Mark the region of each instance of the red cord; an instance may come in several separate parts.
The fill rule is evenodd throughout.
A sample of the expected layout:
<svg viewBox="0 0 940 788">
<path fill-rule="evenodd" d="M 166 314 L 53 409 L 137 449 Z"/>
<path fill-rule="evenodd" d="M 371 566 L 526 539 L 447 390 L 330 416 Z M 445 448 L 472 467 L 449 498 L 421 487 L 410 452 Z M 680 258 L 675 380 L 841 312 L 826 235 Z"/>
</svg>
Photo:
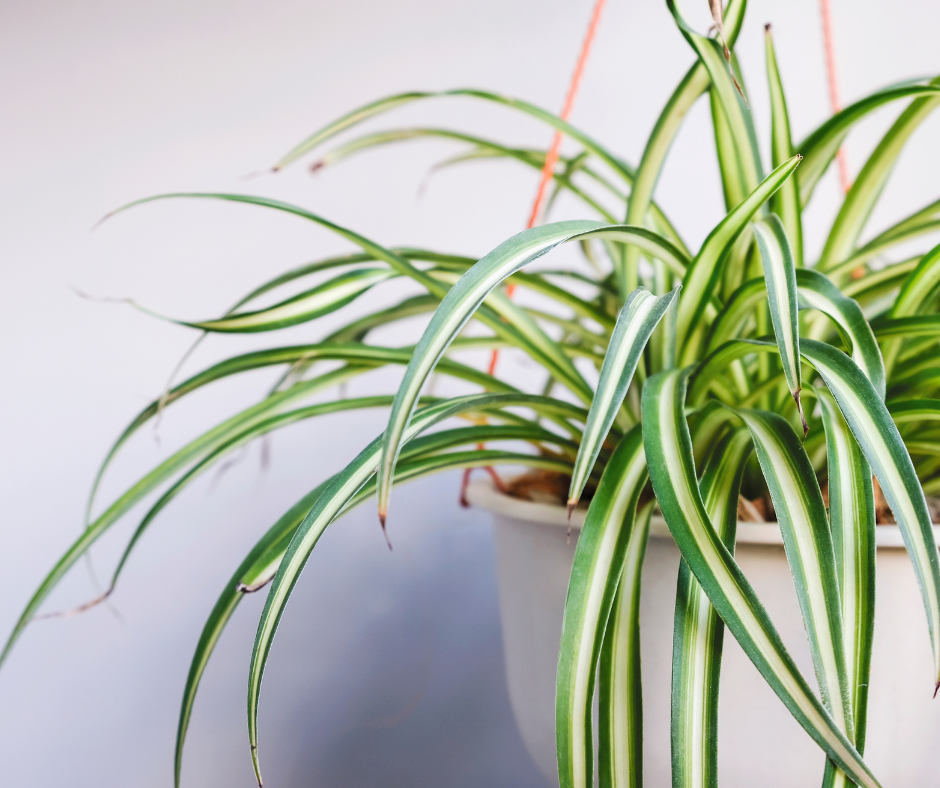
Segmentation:
<svg viewBox="0 0 940 788">
<path fill-rule="evenodd" d="M 841 110 L 833 31 L 831 11 L 829 0 L 820 0 L 820 6 L 822 22 L 829 95 L 832 113 L 836 114 Z M 844 151 L 841 147 L 837 154 L 837 160 L 842 190 L 846 194 L 851 187 L 847 161 Z"/>
<path fill-rule="evenodd" d="M 590 51 L 592 47 L 606 0 L 595 0 L 593 11 L 560 116 L 563 121 L 567 121 L 571 114 L 580 85 Z M 564 136 L 561 130 L 556 130 L 542 168 L 540 181 L 527 225 L 527 230 L 538 224 L 548 184 L 552 179 Z M 460 497 L 461 505 L 467 506 L 466 491 L 472 469 L 466 469 L 463 476 Z M 498 364 L 499 350 L 493 349 L 487 371 L 492 376 Z M 492 468 L 487 468 L 498 488 L 506 489 Z M 511 299 L 516 286 L 510 282 L 505 290 Z M 477 448 L 484 448 L 481 443 Z"/>
<path fill-rule="evenodd" d="M 578 93 L 585 68 L 596 34 L 606 0 L 596 0 L 591 18 L 569 86 L 565 101 L 559 117 L 565 122 L 569 119 Z M 540 180 L 526 229 L 534 227 L 539 221 L 548 185 L 553 176 L 564 135 L 561 130 L 556 130 L 542 168 Z M 499 352 L 497 348 L 492 352 L 488 371 L 490 375 L 494 374 L 499 359 Z M 507 295 L 512 297 L 515 287 L 511 282 L 507 287 Z"/>
</svg>

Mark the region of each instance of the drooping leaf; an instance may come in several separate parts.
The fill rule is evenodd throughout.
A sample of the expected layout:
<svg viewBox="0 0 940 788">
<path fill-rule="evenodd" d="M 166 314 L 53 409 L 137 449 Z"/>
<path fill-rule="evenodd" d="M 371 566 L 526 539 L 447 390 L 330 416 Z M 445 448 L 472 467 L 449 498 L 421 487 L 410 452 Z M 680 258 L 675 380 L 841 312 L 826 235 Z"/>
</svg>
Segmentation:
<svg viewBox="0 0 940 788">
<path fill-rule="evenodd" d="M 799 439 L 782 416 L 764 411 L 742 409 L 736 411 L 750 431 L 781 531 L 809 642 L 820 693 L 824 704 L 841 731 L 854 743 L 854 721 L 849 699 L 840 597 L 834 551 L 824 503 L 813 467 Z"/>
<path fill-rule="evenodd" d="M 867 725 L 867 708 L 874 624 L 876 550 L 874 497 L 871 469 L 861 452 L 831 394 L 826 389 L 817 389 L 826 435 L 830 523 L 840 592 L 850 706 L 854 720 L 856 749 L 863 754 Z M 848 778 L 828 761 L 824 785 L 843 786 Z"/>
<path fill-rule="evenodd" d="M 673 788 L 718 788 L 718 694 L 724 625 L 685 561 L 680 559 L 674 625 L 671 729 Z M 699 484 L 706 511 L 719 539 L 732 556 L 734 552 L 739 491 L 751 442 L 747 430 L 738 429 L 716 444 Z M 723 415 L 731 416 L 727 410 L 721 409 Z"/>
<path fill-rule="evenodd" d="M 661 373 L 647 380 L 643 392 L 643 424 L 645 449 L 653 488 L 667 523 L 681 553 L 725 624 L 773 690 L 804 729 L 860 786 L 877 786 L 878 782 L 797 669 L 750 585 L 719 538 L 709 518 L 699 491 L 692 460 L 692 446 L 685 418 L 685 392 L 689 369 Z"/>
<path fill-rule="evenodd" d="M 641 491 L 647 480 L 642 433 L 637 425 L 622 439 L 607 465 L 589 508 L 577 545 L 566 602 L 556 683 L 556 737 L 560 788 L 591 788 L 594 765 L 592 725 L 592 710 L 595 680 L 605 630 L 624 563 L 628 540 L 635 525 L 636 506 Z"/>
<path fill-rule="evenodd" d="M 782 222 L 774 213 L 765 219 L 752 224 L 762 259 L 770 314 L 785 376 L 792 396 L 797 406 L 803 424 L 804 436 L 808 430 L 800 401 L 800 392 L 802 388 L 799 343 L 799 326 L 796 270 L 789 242 Z"/>
<path fill-rule="evenodd" d="M 638 513 L 627 543 L 622 572 L 605 631 L 598 670 L 599 720 L 598 743 L 599 788 L 639 788 L 642 784 L 643 766 L 642 687 L 640 657 L 640 638 L 639 611 L 642 572 L 653 506 L 651 500 Z"/>
<path fill-rule="evenodd" d="M 843 415 L 880 484 L 886 499 L 899 525 L 917 576 L 925 607 L 934 659 L 935 676 L 940 684 L 940 562 L 925 497 L 909 455 L 891 416 L 874 387 L 861 371 L 846 355 L 826 344 L 806 339 L 801 346 L 802 355 L 815 367 L 832 393 Z"/>
</svg>

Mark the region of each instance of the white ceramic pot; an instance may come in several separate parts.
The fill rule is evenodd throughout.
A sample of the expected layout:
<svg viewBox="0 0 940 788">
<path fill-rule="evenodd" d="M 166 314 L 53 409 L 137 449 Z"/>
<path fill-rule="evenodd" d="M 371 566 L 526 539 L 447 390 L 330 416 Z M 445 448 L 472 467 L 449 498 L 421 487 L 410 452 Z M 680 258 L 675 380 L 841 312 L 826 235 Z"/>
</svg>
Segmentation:
<svg viewBox="0 0 940 788">
<path fill-rule="evenodd" d="M 575 511 L 570 544 L 566 539 L 566 513 L 562 506 L 532 503 L 501 495 L 484 482 L 470 485 L 469 502 L 493 513 L 500 604 L 508 690 L 522 738 L 541 771 L 557 786 L 554 726 L 555 673 L 567 585 L 583 512 Z M 940 699 L 933 701 L 932 661 L 925 617 L 918 587 L 897 526 L 878 526 L 876 614 L 865 759 L 885 788 L 940 786 L 937 752 L 940 744 Z M 825 756 L 784 707 L 731 636 L 725 636 L 719 706 L 719 783 L 725 788 L 787 788 L 820 784 Z M 679 553 L 662 518 L 653 518 L 643 574 L 641 608 L 641 646 L 644 717 L 644 784 L 650 788 L 670 787 L 670 700 L 673 621 Z M 811 685 L 816 683 L 808 645 L 778 526 L 771 524 L 740 523 L 735 557 L 768 611 L 791 655 Z"/>
</svg>

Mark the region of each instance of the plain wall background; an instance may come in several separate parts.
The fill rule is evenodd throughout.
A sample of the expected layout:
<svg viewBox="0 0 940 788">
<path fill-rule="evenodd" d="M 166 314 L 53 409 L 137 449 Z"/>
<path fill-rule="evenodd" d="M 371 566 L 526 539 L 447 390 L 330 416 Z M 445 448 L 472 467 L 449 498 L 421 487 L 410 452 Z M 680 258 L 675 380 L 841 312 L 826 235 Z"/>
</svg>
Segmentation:
<svg viewBox="0 0 940 788">
<path fill-rule="evenodd" d="M 525 224 L 537 176 L 510 164 L 479 164 L 439 174 L 417 195 L 429 166 L 455 149 L 435 142 L 373 152 L 313 177 L 300 165 L 276 177 L 242 178 L 269 165 L 310 131 L 361 103 L 399 90 L 478 86 L 523 97 L 552 110 L 559 108 L 590 11 L 590 0 L 456 3 L 425 0 L 320 2 L 217 0 L 198 2 L 7 0 L 0 7 L 0 237 L 2 389 L 0 500 L 5 573 L 0 628 L 7 632 L 45 572 L 80 531 L 85 498 L 98 462 L 123 425 L 161 389 L 192 334 L 122 306 L 82 300 L 68 286 L 98 295 L 134 297 L 165 314 L 197 319 L 215 315 L 264 278 L 307 260 L 350 248 L 320 228 L 263 210 L 186 201 L 143 207 L 88 232 L 102 214 L 131 199 L 168 190 L 249 191 L 296 202 L 382 241 L 481 255 Z M 368 505 L 340 522 L 317 548 L 280 626 L 262 697 L 261 752 L 267 785 L 543 785 L 514 728 L 502 673 L 491 539 L 486 515 L 456 508 L 457 476 L 422 482 L 395 494 L 390 526 L 396 549 L 389 555 Z M 309 424 L 273 437 L 273 467 L 261 474 L 256 446 L 220 479 L 208 474 L 166 510 L 134 555 L 114 601 L 124 622 L 102 607 L 75 618 L 33 624 L 0 674 L 0 757 L 6 782 L 34 786 L 169 786 L 178 704 L 193 647 L 216 595 L 252 542 L 280 513 L 383 429 L 380 413 Z M 694 58 L 662 3 L 610 0 L 572 121 L 635 163 L 661 105 Z M 895 80 L 937 73 L 940 5 L 922 0 L 835 0 L 834 13 L 844 103 Z M 243 703 L 248 657 L 262 595 L 244 602 L 210 663 L 191 723 L 183 782 L 201 786 L 251 786 Z M 752 0 L 738 46 L 762 139 L 769 128 L 763 64 L 763 23 L 772 21 L 797 140 L 828 112 L 817 2 Z M 656 193 L 691 244 L 697 244 L 722 213 L 705 104 L 692 110 Z M 104 502 L 193 431 L 261 395 L 269 376 L 221 386 L 165 417 L 159 446 L 148 430 L 129 450 L 104 489 Z M 873 229 L 935 198 L 940 184 L 940 116 L 933 116 L 913 138 L 876 212 Z M 404 110 L 380 125 L 461 125 L 516 144 L 547 146 L 551 132 L 511 113 L 448 99 Z M 879 113 L 847 142 L 853 172 L 899 107 Z M 76 567 L 45 608 L 69 607 L 95 594 L 83 567 Z M 832 211 L 838 183 L 828 174 L 807 227 L 811 251 Z M 94 551 L 96 564 L 105 575 L 133 524 L 128 519 Z M 252 345 L 222 337 L 206 343 L 190 370 Z M 705 1 L 682 4 L 704 28 Z M 507 363 L 506 374 L 524 379 L 526 372 Z M 400 371 L 379 380 L 390 388 Z"/>
</svg>

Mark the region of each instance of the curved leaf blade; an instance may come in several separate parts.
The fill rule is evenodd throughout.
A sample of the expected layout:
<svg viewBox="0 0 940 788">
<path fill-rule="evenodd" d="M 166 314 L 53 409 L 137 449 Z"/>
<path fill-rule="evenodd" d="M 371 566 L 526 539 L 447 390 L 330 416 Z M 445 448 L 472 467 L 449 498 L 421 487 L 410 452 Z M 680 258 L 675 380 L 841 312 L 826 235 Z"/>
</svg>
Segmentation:
<svg viewBox="0 0 940 788">
<path fill-rule="evenodd" d="M 571 480 L 567 505 L 569 516 L 577 504 L 589 474 L 625 397 L 644 349 L 650 337 L 678 293 L 676 289 L 658 299 L 642 287 L 632 292 L 618 315 L 616 326 L 611 335 L 582 439 Z"/>
<path fill-rule="evenodd" d="M 683 556 L 728 628 L 772 688 L 794 717 L 816 742 L 861 786 L 879 786 L 878 782 L 800 674 L 748 582 L 716 534 L 701 497 L 692 462 L 692 445 L 684 415 L 686 383 L 689 373 L 687 369 L 661 373 L 647 380 L 643 393 L 644 441 L 653 488 L 668 525 Z"/>
<path fill-rule="evenodd" d="M 638 425 L 624 436 L 605 468 L 578 540 L 566 602 L 556 683 L 556 737 L 560 788 L 591 788 L 594 765 L 592 726 L 592 707 L 596 674 L 604 633 L 623 566 L 628 541 L 635 524 L 636 503 L 647 478 L 642 433 Z"/>
<path fill-rule="evenodd" d="M 717 744 L 718 714 L 718 697 L 724 625 L 685 561 L 680 559 L 674 626 L 671 725 L 673 788 L 718 788 Z M 740 429 L 728 435 L 717 444 L 706 466 L 699 486 L 706 511 L 719 539 L 732 556 L 735 548 L 738 498 L 746 460 L 751 448 L 750 436 L 746 430 Z"/>
<path fill-rule="evenodd" d="M 891 416 L 875 389 L 861 371 L 845 354 L 821 342 L 805 340 L 801 347 L 803 355 L 817 370 L 836 400 L 843 415 L 880 484 L 886 499 L 898 523 L 915 570 L 925 606 L 934 658 L 935 680 L 940 685 L 940 561 L 925 497 L 910 457 Z"/>
</svg>

